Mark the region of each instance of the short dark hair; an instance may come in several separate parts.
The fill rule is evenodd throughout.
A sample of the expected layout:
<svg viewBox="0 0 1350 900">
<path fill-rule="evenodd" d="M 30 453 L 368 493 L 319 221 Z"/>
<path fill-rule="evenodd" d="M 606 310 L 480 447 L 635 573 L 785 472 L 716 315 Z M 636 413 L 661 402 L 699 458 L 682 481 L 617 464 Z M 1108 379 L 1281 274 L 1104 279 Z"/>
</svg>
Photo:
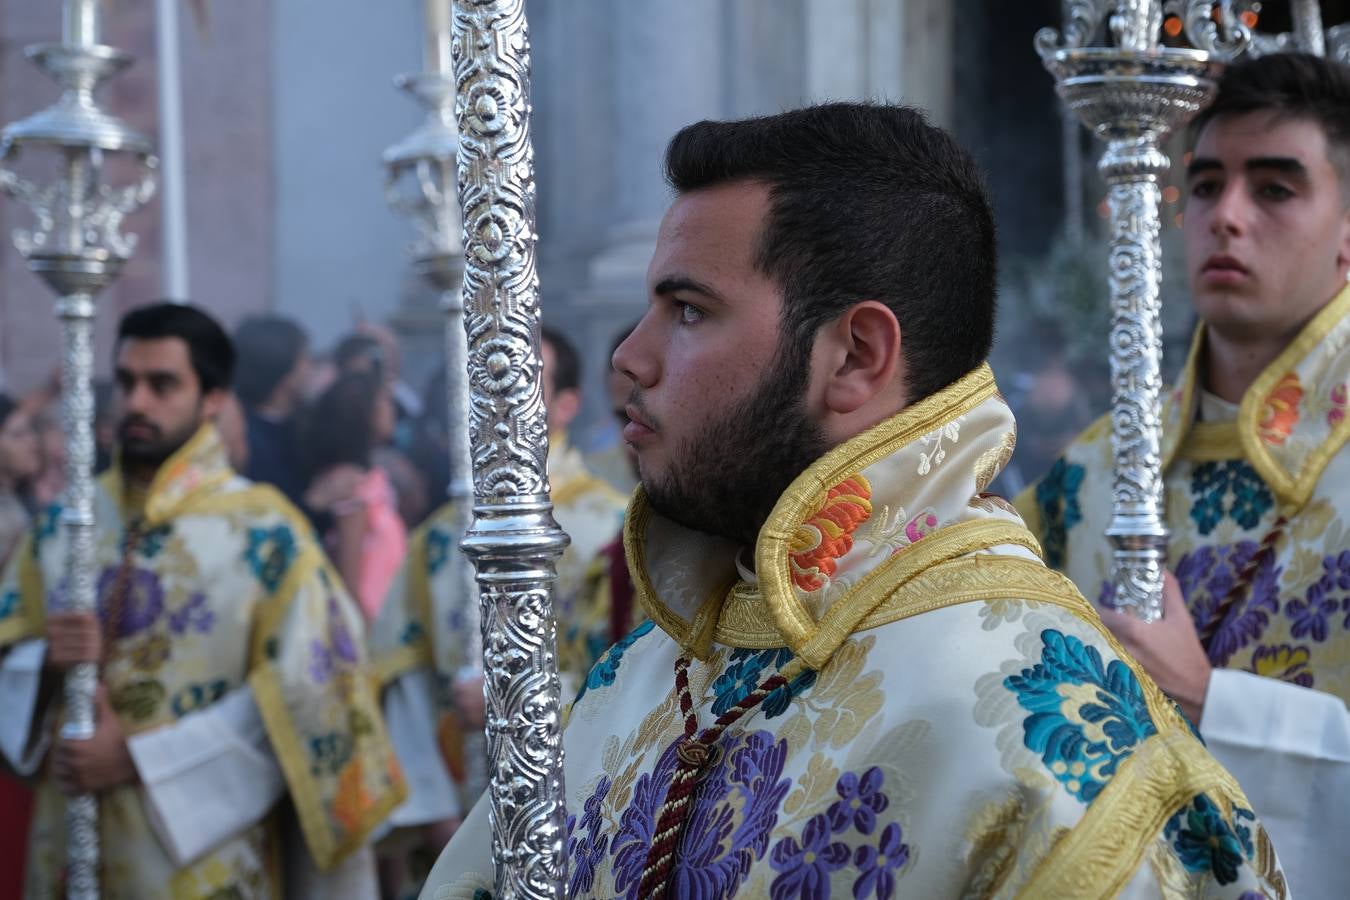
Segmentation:
<svg viewBox="0 0 1350 900">
<path fill-rule="evenodd" d="M 771 207 L 755 254 L 756 267 L 780 286 L 783 294 L 782 330 L 794 353 L 809 352 L 818 329 L 860 301 L 877 300 L 891 308 L 900 323 L 910 403 L 950 385 L 986 359 L 993 339 L 997 274 L 994 219 L 984 178 L 973 158 L 949 133 L 928 123 L 922 111 L 905 106 L 861 103 L 830 103 L 764 117 L 731 122 L 702 121 L 682 129 L 671 141 L 666 156 L 666 179 L 680 194 L 730 182 L 759 182 L 769 187 Z"/>
<path fill-rule="evenodd" d="M 3 429 L 8 420 L 13 413 L 20 409 L 20 403 L 5 393 L 0 392 L 0 429 Z"/>
<path fill-rule="evenodd" d="M 159 302 L 138 307 L 130 311 L 122 318 L 117 335 L 118 346 L 126 339 L 150 340 L 168 338 L 180 338 L 187 344 L 191 363 L 203 393 L 230 388 L 235 360 L 235 352 L 231 340 L 217 321 L 199 308 L 186 304 Z"/>
<path fill-rule="evenodd" d="M 382 375 L 385 371 L 387 363 L 382 345 L 371 335 L 360 333 L 346 335 L 338 344 L 333 353 L 333 362 L 338 371 L 343 373 L 351 371 L 354 365 L 364 360 L 370 360 L 372 370 Z"/>
<path fill-rule="evenodd" d="M 377 401 L 384 384 L 380 374 L 369 372 L 354 372 L 339 376 L 322 394 L 307 415 L 303 444 L 311 477 L 339 464 L 351 464 L 366 468 L 370 467 L 375 446 L 373 419 Z"/>
<path fill-rule="evenodd" d="M 1304 118 L 1315 121 L 1326 135 L 1329 159 L 1336 170 L 1344 191 L 1350 188 L 1350 66 L 1306 53 L 1277 53 L 1254 58 L 1244 58 L 1229 65 L 1221 76 L 1215 100 L 1192 121 L 1189 131 L 1189 144 L 1192 149 L 1206 127 L 1218 118 L 1269 110 L 1283 119 Z"/>
<path fill-rule="evenodd" d="M 256 406 L 266 402 L 280 383 L 294 370 L 307 346 L 307 338 L 302 328 L 291 319 L 275 315 L 260 315 L 246 318 L 235 330 L 234 341 L 237 353 L 237 376 L 235 380 L 235 393 L 246 406 Z"/>
<path fill-rule="evenodd" d="M 541 326 L 541 341 L 549 343 L 555 358 L 555 365 L 553 373 L 553 389 L 558 392 L 578 389 L 580 385 L 581 370 L 579 357 L 575 347 L 560 331 L 546 326 Z"/>
</svg>

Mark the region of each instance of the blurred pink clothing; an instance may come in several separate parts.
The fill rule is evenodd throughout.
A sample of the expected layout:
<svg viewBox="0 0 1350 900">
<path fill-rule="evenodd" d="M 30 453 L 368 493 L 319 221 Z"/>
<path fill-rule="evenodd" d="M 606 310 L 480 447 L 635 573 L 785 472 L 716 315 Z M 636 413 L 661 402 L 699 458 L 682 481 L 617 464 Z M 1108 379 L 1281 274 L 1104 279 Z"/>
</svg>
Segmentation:
<svg viewBox="0 0 1350 900">
<path fill-rule="evenodd" d="M 398 512 L 396 495 L 384 470 L 373 466 L 359 484 L 352 499 L 335 507 L 334 512 L 340 515 L 359 508 L 363 509 L 366 517 L 366 532 L 362 549 L 359 583 L 348 587 L 355 593 L 367 621 L 374 621 L 392 582 L 404 559 L 407 547 L 407 530 Z"/>
</svg>

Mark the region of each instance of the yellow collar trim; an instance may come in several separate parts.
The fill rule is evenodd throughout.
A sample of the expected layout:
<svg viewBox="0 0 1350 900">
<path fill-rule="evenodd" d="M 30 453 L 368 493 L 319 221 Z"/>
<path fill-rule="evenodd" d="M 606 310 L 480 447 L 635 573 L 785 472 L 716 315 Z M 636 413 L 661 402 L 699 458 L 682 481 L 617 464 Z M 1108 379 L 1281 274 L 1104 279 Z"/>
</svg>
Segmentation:
<svg viewBox="0 0 1350 900">
<path fill-rule="evenodd" d="M 1196 422 L 1192 425 L 1176 453 L 1177 457 L 1197 462 L 1217 462 L 1231 460 L 1245 457 L 1238 424 L 1234 421 L 1219 423 Z"/>
<path fill-rule="evenodd" d="M 145 523 L 152 526 L 172 519 L 197 499 L 212 492 L 235 475 L 229 465 L 223 444 L 214 425 L 206 423 L 181 447 L 160 466 L 146 492 L 144 507 Z M 125 489 L 119 460 L 115 462 L 103 478 L 103 486 L 112 498 L 119 510 L 123 509 Z"/>
<path fill-rule="evenodd" d="M 1289 429 L 1313 430 L 1313 413 L 1299 408 L 1309 398 L 1298 378 L 1302 367 L 1305 378 L 1324 374 L 1325 360 L 1333 359 L 1350 339 L 1346 334 L 1332 346 L 1328 339 L 1345 322 L 1350 310 L 1349 284 L 1309 322 L 1299 334 L 1257 378 L 1244 394 L 1235 425 L 1240 453 L 1231 450 L 1221 459 L 1231 459 L 1240 454 L 1253 466 L 1279 498 L 1286 512 L 1296 511 L 1306 503 L 1325 466 L 1350 437 L 1350 413 L 1319 437 L 1314 434 L 1304 450 L 1287 452 L 1281 461 L 1262 432 L 1269 432 L 1269 423 L 1276 414 L 1293 417 Z M 1208 427 L 1196 421 L 1199 369 L 1205 344 L 1205 327 L 1202 323 L 1195 332 L 1179 389 L 1169 400 L 1163 418 L 1166 433 L 1162 461 L 1165 469 L 1184 451 L 1187 458 L 1208 460 L 1219 451 L 1218 441 L 1231 437 L 1216 426 Z M 1192 433 L 1203 429 L 1197 442 L 1191 440 Z M 1291 439 L 1297 430 L 1276 442 Z"/>
<path fill-rule="evenodd" d="M 998 392 L 991 369 L 984 363 L 957 382 L 831 450 L 792 482 L 762 527 L 756 550 L 756 567 L 763 595 L 787 646 L 800 653 L 823 627 L 796 597 L 790 578 L 789 547 L 800 523 L 824 502 L 829 490 L 845 478 L 968 413 Z M 902 556 L 924 546 L 924 540 L 896 554 Z"/>
<path fill-rule="evenodd" d="M 706 659 L 714 640 L 736 646 L 773 640 L 773 646 L 788 646 L 809 665 L 819 668 L 854 630 L 891 621 L 892 608 L 876 613 L 905 584 L 930 568 L 976 551 L 1007 545 L 1021 546 L 1039 555 L 1040 548 L 1029 532 L 1016 521 L 975 519 L 946 526 L 895 552 L 828 605 L 818 622 L 798 598 L 791 579 L 790 544 L 803 520 L 820 508 L 830 490 L 849 477 L 971 412 L 997 393 L 991 370 L 983 365 L 943 391 L 912 406 L 830 451 L 792 482 L 760 531 L 755 567 L 759 578 L 758 598 L 751 599 L 751 592 L 732 590 L 739 580 L 733 569 L 710 581 L 688 620 L 661 601 L 652 582 L 645 543 L 655 514 L 640 487 L 635 493 L 625 525 L 624 541 L 638 599 L 648 615 L 689 653 Z"/>
</svg>

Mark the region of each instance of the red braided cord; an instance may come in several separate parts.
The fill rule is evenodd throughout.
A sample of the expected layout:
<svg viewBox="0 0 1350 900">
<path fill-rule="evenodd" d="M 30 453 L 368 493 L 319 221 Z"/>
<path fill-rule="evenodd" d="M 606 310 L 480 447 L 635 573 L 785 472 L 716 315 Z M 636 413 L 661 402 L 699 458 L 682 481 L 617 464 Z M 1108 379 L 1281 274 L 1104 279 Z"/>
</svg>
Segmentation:
<svg viewBox="0 0 1350 900">
<path fill-rule="evenodd" d="M 1274 552 L 1275 545 L 1282 535 L 1288 520 L 1286 516 L 1280 516 L 1262 539 L 1257 549 L 1244 566 L 1237 580 L 1217 606 L 1212 617 L 1200 636 L 1201 642 L 1207 653 L 1215 635 L 1228 618 L 1249 595 L 1253 582 L 1260 567 Z"/>
<path fill-rule="evenodd" d="M 782 670 L 765 680 L 753 691 L 719 717 L 714 723 L 695 738 L 696 720 L 692 711 L 693 705 L 688 686 L 687 670 L 690 663 L 687 657 L 682 656 L 675 663 L 676 684 L 682 713 L 685 717 L 686 742 L 677 748 L 677 768 L 662 805 L 656 815 L 656 826 L 640 883 L 639 896 L 653 900 L 665 900 L 669 891 L 669 880 L 672 873 L 676 849 L 688 818 L 686 811 L 703 771 L 711 761 L 713 747 L 724 731 L 776 690 L 788 683 L 789 679 Z"/>
</svg>

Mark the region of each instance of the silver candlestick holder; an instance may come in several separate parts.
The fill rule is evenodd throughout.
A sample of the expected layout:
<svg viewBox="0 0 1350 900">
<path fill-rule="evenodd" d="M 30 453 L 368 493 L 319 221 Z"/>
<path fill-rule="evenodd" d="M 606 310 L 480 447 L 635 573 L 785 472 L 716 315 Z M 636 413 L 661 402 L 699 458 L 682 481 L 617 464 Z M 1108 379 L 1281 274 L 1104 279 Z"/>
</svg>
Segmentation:
<svg viewBox="0 0 1350 900">
<path fill-rule="evenodd" d="M 429 56 L 427 72 L 399 77 L 396 83 L 414 97 L 428 111 L 425 120 L 410 135 L 385 151 L 386 194 L 392 208 L 410 216 L 417 227 L 418 238 L 409 249 L 416 271 L 438 290 L 443 313 L 448 411 L 447 436 L 451 477 L 446 496 L 450 506 L 450 527 L 458 550 L 472 523 L 473 484 L 469 440 L 469 394 L 468 353 L 464 326 L 462 229 L 456 192 L 456 160 L 458 145 L 454 121 L 455 81 L 450 73 L 437 70 L 439 63 Z M 436 640 L 456 641 L 463 666 L 458 672 L 437 673 L 443 703 L 452 703 L 452 681 L 483 682 L 483 661 L 479 594 L 472 563 L 463 552 L 453 552 L 448 562 L 455 593 L 444 607 L 432 605 L 443 612 L 450 607 L 462 614 L 463 628 L 450 634 L 446 615 L 438 617 Z M 485 791 L 487 780 L 487 746 L 485 733 L 474 729 L 465 733 L 466 783 L 463 787 L 466 800 L 476 800 Z M 426 25 L 432 46 L 449 46 L 449 17 L 428 16 Z M 443 41 L 437 39 L 436 31 L 443 31 Z M 448 11 L 449 0 L 440 0 Z"/>
<path fill-rule="evenodd" d="M 67 536 L 66 579 L 70 611 L 96 611 L 95 585 L 93 331 L 97 294 L 116 278 L 135 248 L 135 237 L 121 233 L 123 218 L 153 196 L 157 163 L 149 140 L 100 108 L 95 99 L 96 88 L 131 63 L 131 56 L 99 42 L 96 0 L 65 0 L 62 42 L 28 46 L 25 54 L 62 88 L 56 104 L 0 131 L 0 189 L 29 208 L 37 224 L 14 232 L 15 245 L 31 270 L 57 295 L 56 310 L 62 329 L 62 413 L 68 448 L 63 523 Z M 98 805 L 94 795 L 72 796 L 67 806 L 68 897 L 89 900 L 99 897 Z M 97 664 L 85 662 L 65 675 L 63 738 L 87 739 L 94 734 L 94 700 L 98 677 Z M 55 163 L 56 176 L 44 185 L 19 176 L 15 164 L 25 155 L 42 156 Z M 136 173 L 129 185 L 113 186 L 106 180 L 109 164 L 118 156 L 130 157 Z"/>
<path fill-rule="evenodd" d="M 1112 318 L 1109 342 L 1112 388 L 1113 518 L 1106 532 L 1113 545 L 1114 605 L 1148 622 L 1160 618 L 1168 531 L 1165 525 L 1160 451 L 1161 343 L 1160 306 L 1161 263 L 1159 182 L 1171 166 L 1161 144 L 1195 115 L 1213 98 L 1222 64 L 1204 51 L 1160 47 L 1163 7 L 1159 0 L 1088 1 L 1067 3 L 1063 33 L 1044 28 L 1036 37 L 1037 48 L 1065 103 L 1107 147 L 1098 167 L 1108 185 L 1111 230 L 1109 278 Z M 1114 47 L 1089 47 L 1108 15 Z"/>
</svg>

